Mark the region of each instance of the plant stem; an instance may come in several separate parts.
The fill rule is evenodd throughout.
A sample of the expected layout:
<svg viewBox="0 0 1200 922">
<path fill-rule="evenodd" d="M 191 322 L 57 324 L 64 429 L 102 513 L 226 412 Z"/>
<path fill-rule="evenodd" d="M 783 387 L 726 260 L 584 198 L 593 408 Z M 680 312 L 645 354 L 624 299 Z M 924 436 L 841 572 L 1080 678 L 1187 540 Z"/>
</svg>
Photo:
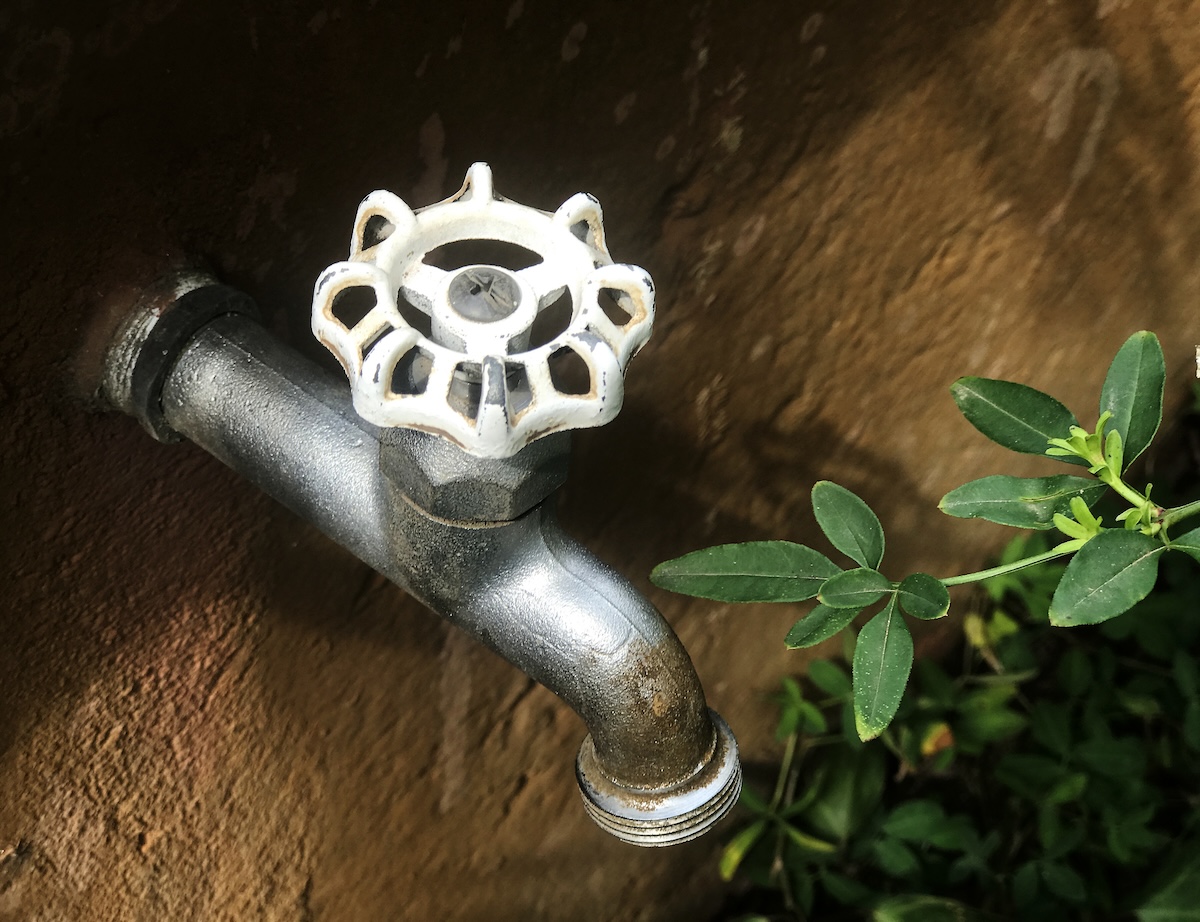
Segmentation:
<svg viewBox="0 0 1200 922">
<path fill-rule="evenodd" d="M 1136 508 L 1141 510 L 1150 502 L 1146 497 L 1126 484 L 1119 476 L 1107 468 L 1106 470 L 1099 473 L 1098 478 L 1109 486 Z"/>
<path fill-rule="evenodd" d="M 1046 552 L 1010 563 L 1001 565 L 988 569 L 958 576 L 942 579 L 941 582 L 948 587 L 980 581 L 1013 572 L 1072 553 L 1072 551 L 1062 551 L 1053 549 Z"/>
<path fill-rule="evenodd" d="M 1178 521 L 1200 513 L 1200 500 L 1167 510 L 1163 515 L 1160 521 L 1163 527 L 1166 528 Z"/>
<path fill-rule="evenodd" d="M 791 769 L 798 738 L 798 733 L 792 733 L 788 736 L 782 761 L 781 768 L 769 807 L 769 812 L 774 815 L 779 807 L 784 795 L 786 782 Z"/>
</svg>

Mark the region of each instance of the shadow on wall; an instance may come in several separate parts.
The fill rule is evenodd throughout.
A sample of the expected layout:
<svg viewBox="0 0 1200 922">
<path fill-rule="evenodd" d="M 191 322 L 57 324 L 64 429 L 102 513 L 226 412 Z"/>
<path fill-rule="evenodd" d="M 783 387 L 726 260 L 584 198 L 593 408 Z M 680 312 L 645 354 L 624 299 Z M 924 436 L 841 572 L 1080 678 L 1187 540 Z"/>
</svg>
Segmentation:
<svg viewBox="0 0 1200 922">
<path fill-rule="evenodd" d="M 806 426 L 800 438 L 781 433 L 763 422 L 756 422 L 736 446 L 714 450 L 700 447 L 686 430 L 638 407 L 624 409 L 621 421 L 600 432 L 579 434 L 561 514 L 573 532 L 598 534 L 618 567 L 644 587 L 649 569 L 663 560 L 712 544 L 756 540 L 783 539 L 807 543 L 826 553 L 835 554 L 821 534 L 811 513 L 810 492 L 814 483 L 827 476 L 827 457 L 843 458 L 839 481 L 879 507 L 886 505 L 891 515 L 928 518 L 932 527 L 922 540 L 936 548 L 951 528 L 937 529 L 938 512 L 927 508 L 914 483 L 885 458 L 842 439 L 835 427 L 817 420 Z M 724 486 L 719 495 L 710 494 L 713 484 Z"/>
<path fill-rule="evenodd" d="M 942 345 L 956 361 L 988 344 L 991 352 L 961 371 L 1032 376 L 1080 378 L 1077 332 L 1083 323 L 1116 346 L 1136 327 L 1168 323 L 1191 288 L 1200 244 L 1189 133 L 1186 79 L 1166 36 L 1193 26 L 1163 9 L 1128 11 L 1120 4 L 970 4 L 951 9 L 901 3 L 868 18 L 830 17 L 813 29 L 825 53 L 798 88 L 779 78 L 769 111 L 740 87 L 722 97 L 725 113 L 713 113 L 705 150 L 657 209 L 662 236 L 653 264 L 664 308 L 658 347 L 673 326 L 723 331 L 719 347 L 698 350 L 677 373 L 686 379 L 692 369 L 745 371 L 755 326 L 778 347 L 797 334 L 785 328 L 796 313 L 811 315 L 807 353 L 861 356 L 856 372 L 898 382 L 881 395 L 922 392 L 902 360 Z M 782 387 L 799 393 L 827 375 L 815 364 L 774 374 L 769 404 Z"/>
</svg>

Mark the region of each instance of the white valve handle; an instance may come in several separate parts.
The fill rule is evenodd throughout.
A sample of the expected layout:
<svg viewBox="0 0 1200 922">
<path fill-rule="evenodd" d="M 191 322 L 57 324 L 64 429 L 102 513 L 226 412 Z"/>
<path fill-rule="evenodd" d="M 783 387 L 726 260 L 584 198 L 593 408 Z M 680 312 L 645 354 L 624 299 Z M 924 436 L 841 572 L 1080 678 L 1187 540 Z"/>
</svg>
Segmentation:
<svg viewBox="0 0 1200 922">
<path fill-rule="evenodd" d="M 474 455 L 493 458 L 509 457 L 534 440 L 560 430 L 604 425 L 619 412 L 623 399 L 623 373 L 628 362 L 649 338 L 654 314 L 654 285 L 640 267 L 613 263 L 605 243 L 600 204 L 582 192 L 571 197 L 552 214 L 497 197 L 488 164 L 476 163 L 468 170 L 463 187 L 449 199 L 414 211 L 386 190 L 372 193 L 358 207 L 349 260 L 334 264 L 319 277 L 314 294 L 312 332 L 341 362 L 350 380 L 354 408 L 366 420 L 382 427 L 409 427 L 440 434 Z M 443 271 L 426 258 L 441 246 L 465 240 L 514 244 L 539 258 L 535 264 L 513 269 L 481 262 Z M 565 294 L 570 300 L 570 321 L 546 342 L 538 342 L 534 322 L 544 310 L 561 304 Z M 566 380 L 558 366 L 574 363 L 587 382 Z"/>
</svg>

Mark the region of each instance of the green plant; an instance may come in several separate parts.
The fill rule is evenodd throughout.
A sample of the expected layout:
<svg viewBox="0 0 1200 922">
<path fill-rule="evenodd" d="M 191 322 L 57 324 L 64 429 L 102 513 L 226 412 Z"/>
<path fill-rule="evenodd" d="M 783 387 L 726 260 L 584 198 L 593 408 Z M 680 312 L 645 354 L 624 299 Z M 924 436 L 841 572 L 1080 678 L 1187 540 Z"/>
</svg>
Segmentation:
<svg viewBox="0 0 1200 922">
<path fill-rule="evenodd" d="M 965 648 L 960 669 L 950 673 L 931 661 L 920 661 L 891 726 L 872 742 L 860 741 L 851 711 L 852 688 L 846 669 L 836 662 L 811 662 L 806 686 L 786 678 L 779 699 L 783 758 L 770 797 L 748 788 L 742 802 L 750 816 L 722 853 L 721 874 L 728 880 L 737 872 L 758 886 L 742 902 L 775 918 L 868 918 L 876 922 L 1003 919 L 1174 922 L 1200 919 L 1200 805 L 1195 779 L 1200 768 L 1200 623 L 1194 616 L 1200 592 L 1200 572 L 1183 558 L 1167 557 L 1154 595 L 1106 624 L 1064 633 L 1051 627 L 1048 610 L 1065 566 L 1056 560 L 989 579 L 964 622 Z M 1004 554 L 1010 560 L 1040 555 L 1046 544 L 1042 535 L 1017 538 Z"/>
<path fill-rule="evenodd" d="M 1050 395 L 1014 382 L 972 377 L 958 379 L 950 389 L 959 409 L 977 430 L 1006 448 L 1088 468 L 1088 476 L 1061 474 L 1032 478 L 995 475 L 970 482 L 945 495 L 938 506 L 950 516 L 981 519 L 1018 528 L 1060 532 L 1068 539 L 1038 552 L 1010 558 L 987 570 L 943 578 L 917 572 L 894 582 L 880 571 L 886 541 L 879 518 L 862 499 L 839 485 L 822 480 L 812 488 L 812 505 L 817 523 L 833 547 L 857 565 L 847 570 L 811 547 L 784 541 L 760 541 L 710 547 L 658 565 L 650 576 L 659 587 L 694 596 L 730 602 L 796 602 L 817 598 L 818 604 L 789 631 L 786 642 L 791 648 L 811 647 L 839 633 L 867 609 L 879 607 L 859 632 L 852 663 L 853 714 L 858 734 L 864 741 L 878 736 L 889 726 L 899 707 L 913 667 L 913 642 L 905 617 L 929 620 L 948 614 L 951 587 L 1009 576 L 1029 567 L 1070 556 L 1049 600 L 1049 622 L 1060 627 L 1101 623 L 1123 613 L 1150 594 L 1164 553 L 1176 550 L 1200 560 L 1200 528 L 1174 538 L 1170 534 L 1181 521 L 1200 512 L 1200 501 L 1166 509 L 1152 501 L 1150 484 L 1139 490 L 1124 479 L 1128 466 L 1151 444 L 1162 418 L 1165 365 L 1161 346 L 1152 332 L 1137 332 L 1124 343 L 1111 363 L 1101 391 L 1098 420 L 1092 432 L 1080 426 L 1074 414 Z M 1092 509 L 1104 495 L 1115 495 L 1126 507 L 1114 517 L 1118 527 L 1106 527 Z"/>
</svg>

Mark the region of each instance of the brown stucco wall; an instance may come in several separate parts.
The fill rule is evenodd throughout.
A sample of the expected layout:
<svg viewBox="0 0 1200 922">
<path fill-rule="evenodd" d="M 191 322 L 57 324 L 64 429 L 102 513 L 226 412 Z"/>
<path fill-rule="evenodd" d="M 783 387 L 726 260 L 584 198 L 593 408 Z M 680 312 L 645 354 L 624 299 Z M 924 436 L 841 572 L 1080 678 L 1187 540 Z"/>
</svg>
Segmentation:
<svg viewBox="0 0 1200 922">
<path fill-rule="evenodd" d="M 126 418 L 90 409 L 97 351 L 122 295 L 183 256 L 200 256 L 261 303 L 273 331 L 332 368 L 307 333 L 308 298 L 317 272 L 344 255 L 355 205 L 368 190 L 387 187 L 419 206 L 451 193 L 471 160 L 491 161 L 502 194 L 547 209 L 583 188 L 602 200 L 614 257 L 647 266 L 659 285 L 658 332 L 633 366 L 625 410 L 611 427 L 580 435 L 562 510 L 569 529 L 651 592 L 692 652 L 713 704 L 730 720 L 751 760 L 771 755 L 769 688 L 801 662 L 779 642 L 797 609 L 740 609 L 667 597 L 646 584 L 653 563 L 706 543 L 773 536 L 815 541 L 806 494 L 824 476 L 861 491 L 888 524 L 894 569 L 976 567 L 1005 537 L 998 528 L 940 519 L 932 506 L 946 489 L 1008 463 L 957 419 L 945 387 L 961 373 L 1020 378 L 1053 391 L 1087 418 L 1109 354 L 1138 327 L 1160 332 L 1179 395 L 1194 343 L 1200 278 L 1200 4 L 1178 0 L 850 0 L 846 2 L 394 2 L 122 0 L 111 4 L 19 0 L 0 10 L 2 267 L 0 278 L 0 510 L 0 846 L 26 844 L 0 866 L 0 920 L 698 919 L 718 901 L 712 839 L 664 852 L 636 851 L 606 838 L 583 816 L 570 767 L 584 728 L 571 712 L 191 446 L 159 446 Z"/>
</svg>

